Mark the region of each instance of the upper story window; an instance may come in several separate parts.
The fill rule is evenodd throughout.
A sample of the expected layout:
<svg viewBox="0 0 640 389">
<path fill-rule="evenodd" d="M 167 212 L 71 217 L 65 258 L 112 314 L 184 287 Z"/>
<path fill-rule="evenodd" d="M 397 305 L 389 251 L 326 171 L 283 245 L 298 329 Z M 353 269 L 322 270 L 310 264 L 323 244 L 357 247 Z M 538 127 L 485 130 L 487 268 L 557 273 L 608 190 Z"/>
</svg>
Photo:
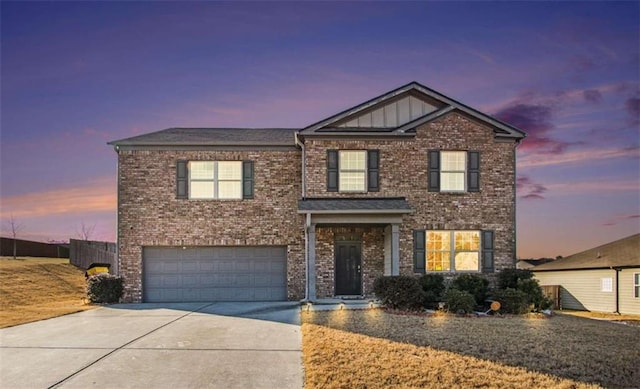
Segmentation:
<svg viewBox="0 0 640 389">
<path fill-rule="evenodd" d="M 358 193 L 379 191 L 379 150 L 327 150 L 327 192 L 351 192 Z"/>
<path fill-rule="evenodd" d="M 478 151 L 450 151 L 430 150 L 428 153 L 428 190 L 432 192 L 478 192 L 480 189 L 480 154 Z"/>
<path fill-rule="evenodd" d="M 366 182 L 366 151 L 339 151 L 339 192 L 365 192 L 367 187 Z"/>
<path fill-rule="evenodd" d="M 195 199 L 242 199 L 242 161 L 191 161 L 189 164 L 189 187 L 190 198 Z"/>
<path fill-rule="evenodd" d="M 189 161 L 179 160 L 177 164 L 177 199 L 246 199 L 253 198 L 253 161 Z"/>
</svg>

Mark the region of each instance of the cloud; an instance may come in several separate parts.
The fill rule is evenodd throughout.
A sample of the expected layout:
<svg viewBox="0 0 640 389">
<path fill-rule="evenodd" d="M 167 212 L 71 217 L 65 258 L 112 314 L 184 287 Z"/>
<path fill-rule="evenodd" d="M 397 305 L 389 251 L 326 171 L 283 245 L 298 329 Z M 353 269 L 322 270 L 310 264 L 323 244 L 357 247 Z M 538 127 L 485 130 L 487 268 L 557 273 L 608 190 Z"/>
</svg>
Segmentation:
<svg viewBox="0 0 640 389">
<path fill-rule="evenodd" d="M 601 149 L 586 149 L 575 151 L 567 152 L 563 154 L 551 155 L 546 155 L 543 159 L 534 154 L 527 154 L 518 159 L 518 167 L 521 168 L 571 164 L 577 164 L 585 162 L 592 162 L 600 160 L 629 157 L 630 158 L 636 158 L 640 157 L 640 147 L 634 145 L 633 147 Z"/>
<path fill-rule="evenodd" d="M 615 226 L 619 224 L 629 220 L 639 219 L 640 218 L 640 214 L 626 214 L 628 215 L 623 214 L 619 214 L 617 215 L 613 215 L 610 219 L 605 222 L 602 223 L 602 226 L 610 227 L 611 226 Z"/>
<path fill-rule="evenodd" d="M 602 95 L 600 91 L 596 89 L 589 89 L 583 91 L 583 94 L 585 101 L 593 103 L 598 103 L 602 101 Z"/>
<path fill-rule="evenodd" d="M 593 192 L 611 193 L 612 192 L 626 192 L 624 191 L 635 192 L 638 190 L 638 181 L 632 181 L 628 180 L 611 181 L 593 180 L 578 182 L 566 182 L 545 184 L 547 189 L 555 194 L 569 194 Z"/>
<path fill-rule="evenodd" d="M 554 112 L 551 104 L 539 103 L 527 103 L 517 101 L 495 112 L 494 116 L 503 121 L 521 129 L 527 133 L 527 137 L 520 147 L 521 150 L 535 149 L 537 153 L 550 154 L 555 154 L 564 152 L 570 143 L 554 139 L 550 135 L 554 127 L 552 120 Z"/>
<path fill-rule="evenodd" d="M 637 127 L 640 123 L 640 97 L 632 97 L 627 99 L 625 103 L 625 108 L 627 112 L 630 116 L 630 124 Z"/>
<path fill-rule="evenodd" d="M 534 182 L 530 177 L 526 176 L 519 176 L 516 181 L 516 188 L 518 193 L 524 193 L 520 195 L 520 199 L 542 199 L 546 198 L 542 195 L 547 191 L 547 188 L 541 184 Z"/>
<path fill-rule="evenodd" d="M 115 211 L 117 202 L 116 195 L 115 179 L 111 177 L 107 177 L 88 182 L 86 185 L 81 185 L 74 187 L 39 192 L 35 192 L 2 198 L 2 211 L 4 215 L 12 214 L 17 218 L 43 217 L 52 215 L 71 214 L 80 214 Z"/>
</svg>

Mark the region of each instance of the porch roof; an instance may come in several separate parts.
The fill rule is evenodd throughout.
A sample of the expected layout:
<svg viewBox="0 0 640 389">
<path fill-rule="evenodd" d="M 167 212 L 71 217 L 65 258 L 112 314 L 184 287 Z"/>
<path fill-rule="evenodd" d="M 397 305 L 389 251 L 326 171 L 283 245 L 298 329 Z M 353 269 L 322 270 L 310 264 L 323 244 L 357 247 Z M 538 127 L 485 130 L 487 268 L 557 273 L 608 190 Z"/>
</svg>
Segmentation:
<svg viewBox="0 0 640 389">
<path fill-rule="evenodd" d="M 325 214 L 338 213 L 342 214 L 346 213 L 355 214 L 397 214 L 412 213 L 413 211 L 409 204 L 404 197 L 395 197 L 393 198 L 305 198 L 298 201 L 298 213 L 306 213 Z"/>
</svg>

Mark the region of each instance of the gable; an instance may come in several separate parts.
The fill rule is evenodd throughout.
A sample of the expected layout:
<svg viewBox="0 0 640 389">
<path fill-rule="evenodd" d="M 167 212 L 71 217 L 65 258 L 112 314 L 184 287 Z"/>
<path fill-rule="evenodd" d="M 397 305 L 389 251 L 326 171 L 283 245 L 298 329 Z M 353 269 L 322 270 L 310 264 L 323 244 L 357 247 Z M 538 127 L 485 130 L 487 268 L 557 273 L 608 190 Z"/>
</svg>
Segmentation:
<svg viewBox="0 0 640 389">
<path fill-rule="evenodd" d="M 517 141 L 525 137 L 525 133 L 517 128 L 467 106 L 416 82 L 413 82 L 401 87 L 304 128 L 298 133 L 302 136 L 323 135 L 354 135 L 363 136 L 370 135 L 411 136 L 417 126 L 430 122 L 452 111 L 458 111 L 486 125 L 492 129 L 496 138 L 515 140 Z"/>
<path fill-rule="evenodd" d="M 439 109 L 442 105 L 432 100 L 428 101 L 422 95 L 420 97 L 410 93 L 407 93 L 398 97 L 377 105 L 372 108 L 361 113 L 359 112 L 335 123 L 333 127 L 340 128 L 367 129 L 369 128 L 378 129 L 392 129 L 401 126 L 435 111 Z"/>
</svg>

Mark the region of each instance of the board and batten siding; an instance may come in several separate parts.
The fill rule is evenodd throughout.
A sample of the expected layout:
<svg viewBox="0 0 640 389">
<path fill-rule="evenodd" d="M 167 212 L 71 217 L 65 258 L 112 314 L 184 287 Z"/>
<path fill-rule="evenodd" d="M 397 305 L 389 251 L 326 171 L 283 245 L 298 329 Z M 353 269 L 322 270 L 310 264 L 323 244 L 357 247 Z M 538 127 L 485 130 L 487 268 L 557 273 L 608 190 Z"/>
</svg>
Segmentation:
<svg viewBox="0 0 640 389">
<path fill-rule="evenodd" d="M 566 309 L 583 310 L 605 312 L 615 312 L 616 308 L 615 301 L 615 294 L 616 286 L 615 271 L 611 269 L 596 269 L 594 270 L 552 271 L 546 272 L 534 272 L 534 277 L 539 280 L 541 286 L 552 285 L 561 285 L 560 292 L 561 308 Z M 603 292 L 601 283 L 603 278 L 612 278 L 612 292 Z"/>
<path fill-rule="evenodd" d="M 621 269 L 619 275 L 619 282 L 620 286 L 619 295 L 619 310 L 621 314 L 640 314 L 640 297 L 635 297 L 634 292 L 634 273 L 640 273 L 640 266 L 636 268 Z"/>
</svg>

